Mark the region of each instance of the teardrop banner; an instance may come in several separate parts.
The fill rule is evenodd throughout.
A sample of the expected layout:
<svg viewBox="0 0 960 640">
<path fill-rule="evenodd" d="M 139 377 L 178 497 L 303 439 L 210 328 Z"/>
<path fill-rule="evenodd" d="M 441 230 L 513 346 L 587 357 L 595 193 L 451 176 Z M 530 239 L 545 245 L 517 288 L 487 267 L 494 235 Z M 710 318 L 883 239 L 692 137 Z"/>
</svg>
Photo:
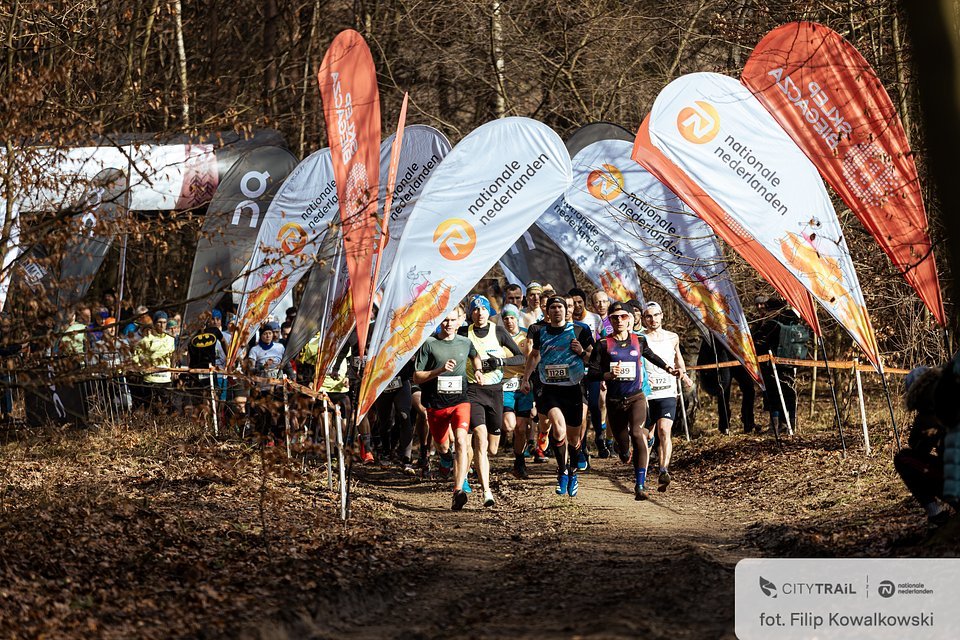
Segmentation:
<svg viewBox="0 0 960 640">
<path fill-rule="evenodd" d="M 695 73 L 673 80 L 658 96 L 649 117 L 649 137 L 651 144 L 694 182 L 728 216 L 724 222 L 740 226 L 736 237 L 758 243 L 801 283 L 850 334 L 879 370 L 879 349 L 845 239 L 825 187 L 815 167 L 746 87 L 729 77 L 711 73 Z M 713 227 L 710 211 L 697 211 Z M 759 273 L 766 276 L 765 264 Z"/>
<path fill-rule="evenodd" d="M 212 309 L 217 301 L 217 294 L 224 291 L 238 278 L 251 257 L 264 216 L 275 194 L 297 164 L 296 158 L 286 149 L 268 146 L 255 149 L 241 156 L 220 182 L 217 191 L 209 205 L 199 237 L 197 250 L 188 290 L 188 300 L 183 319 L 184 330 L 189 330 L 203 312 Z"/>
<path fill-rule="evenodd" d="M 250 260 L 251 267 L 246 277 L 237 311 L 237 328 L 228 352 L 227 365 L 231 366 L 251 335 L 317 261 L 332 258 L 318 253 L 331 224 L 337 221 L 339 212 L 337 191 L 334 179 L 330 148 L 325 148 L 315 152 L 297 166 L 277 192 L 264 215 Z"/>
<path fill-rule="evenodd" d="M 525 288 L 531 281 L 552 285 L 556 291 L 565 292 L 576 286 L 576 279 L 571 262 L 566 253 L 539 226 L 534 225 L 525 232 L 501 257 L 498 262 L 509 284 L 518 284 Z"/>
<path fill-rule="evenodd" d="M 471 132 L 455 147 L 436 170 L 412 213 L 399 244 L 395 265 L 386 282 L 384 296 L 371 341 L 369 362 L 360 389 L 359 418 L 368 412 L 375 399 L 444 318 L 548 206 L 565 191 L 571 180 L 571 162 L 560 138 L 546 125 L 526 118 L 512 117 L 492 121 Z"/>
<path fill-rule="evenodd" d="M 740 300 L 727 271 L 727 266 L 711 228 L 683 204 L 679 197 L 631 158 L 633 143 L 621 140 L 603 140 L 589 145 L 573 158 L 573 181 L 565 197 L 587 225 L 616 241 L 626 253 L 684 308 L 707 336 L 713 334 L 742 363 L 753 378 L 762 384 L 755 348 Z"/>
<path fill-rule="evenodd" d="M 343 227 L 345 256 L 351 277 L 351 295 L 358 332 L 360 354 L 363 354 L 372 306 L 373 284 L 373 266 L 378 245 L 377 232 L 379 224 L 377 217 L 380 170 L 379 153 L 381 129 L 380 109 L 375 67 L 369 49 L 362 36 L 354 30 L 344 30 L 335 37 L 325 55 L 318 76 L 340 207 L 340 217 Z"/>
<path fill-rule="evenodd" d="M 793 22 L 774 29 L 759 42 L 745 65 L 741 79 L 792 138 L 876 240 L 942 326 L 947 324 L 915 159 L 895 107 L 873 68 L 849 42 L 829 28 L 813 22 Z"/>
<path fill-rule="evenodd" d="M 337 354 L 348 338 L 355 325 L 349 298 L 349 276 L 333 278 L 332 274 L 337 272 L 337 267 L 331 264 L 325 266 L 325 275 L 318 277 L 311 276 L 304 290 L 297 318 L 288 341 L 286 350 L 292 358 L 322 328 L 325 337 L 319 348 L 318 361 L 321 365 L 332 365 Z M 408 219 L 428 180 L 450 150 L 450 144 L 440 131 L 425 125 L 411 125 L 406 127 L 401 147 L 396 183 L 388 225 L 389 236 L 381 258 L 380 282 L 381 286 L 393 265 L 397 246 Z M 395 135 L 391 135 L 382 142 L 380 151 L 381 175 L 387 174 Z M 381 185 L 380 202 L 385 203 L 386 183 Z M 321 378 L 327 373 L 326 369 L 319 369 Z M 337 290 L 331 293 L 327 290 L 332 286 Z M 328 256 L 331 251 L 326 251 L 321 255 Z M 342 251 L 337 260 L 342 261 Z"/>
</svg>

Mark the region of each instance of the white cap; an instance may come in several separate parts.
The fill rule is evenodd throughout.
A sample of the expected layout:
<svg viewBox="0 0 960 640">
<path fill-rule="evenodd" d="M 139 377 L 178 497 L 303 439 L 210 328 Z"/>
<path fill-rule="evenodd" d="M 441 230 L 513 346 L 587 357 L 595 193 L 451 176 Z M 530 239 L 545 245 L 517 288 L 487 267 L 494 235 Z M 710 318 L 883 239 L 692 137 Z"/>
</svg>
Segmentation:
<svg viewBox="0 0 960 640">
<path fill-rule="evenodd" d="M 646 310 L 653 312 L 657 312 L 662 313 L 662 309 L 658 302 L 652 301 L 646 302 Z"/>
</svg>

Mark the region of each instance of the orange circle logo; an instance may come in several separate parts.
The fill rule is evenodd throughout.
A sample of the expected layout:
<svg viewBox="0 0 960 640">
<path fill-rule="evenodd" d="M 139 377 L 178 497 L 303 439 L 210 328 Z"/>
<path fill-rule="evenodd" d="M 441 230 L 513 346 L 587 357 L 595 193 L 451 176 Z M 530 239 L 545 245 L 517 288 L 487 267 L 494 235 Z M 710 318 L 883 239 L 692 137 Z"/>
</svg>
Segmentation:
<svg viewBox="0 0 960 640">
<path fill-rule="evenodd" d="M 714 139 L 720 129 L 720 118 L 716 109 L 708 102 L 697 100 L 694 107 L 686 107 L 679 112 L 677 120 L 677 126 L 681 135 L 690 142 L 697 144 L 707 143 Z"/>
<path fill-rule="evenodd" d="M 277 238 L 284 254 L 291 255 L 296 254 L 302 251 L 307 241 L 307 234 L 301 226 L 294 222 L 289 222 L 281 227 L 278 233 Z"/>
<path fill-rule="evenodd" d="M 589 173 L 587 180 L 587 187 L 591 195 L 598 199 L 606 201 L 611 201 L 620 195 L 623 191 L 624 180 L 622 174 L 616 166 L 604 163 L 601 169 L 594 170 Z"/>
<path fill-rule="evenodd" d="M 456 261 L 464 259 L 472 253 L 475 247 L 477 239 L 475 230 L 465 219 L 454 218 L 443 221 L 435 230 L 433 240 L 438 246 L 440 254 L 448 260 Z"/>
</svg>

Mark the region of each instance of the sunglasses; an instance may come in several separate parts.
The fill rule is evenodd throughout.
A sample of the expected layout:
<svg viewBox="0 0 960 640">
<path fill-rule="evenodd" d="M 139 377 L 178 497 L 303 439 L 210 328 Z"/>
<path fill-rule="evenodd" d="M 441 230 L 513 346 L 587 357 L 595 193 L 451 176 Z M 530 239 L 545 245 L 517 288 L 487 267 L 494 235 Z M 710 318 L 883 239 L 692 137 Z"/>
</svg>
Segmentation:
<svg viewBox="0 0 960 640">
<path fill-rule="evenodd" d="M 615 314 L 617 315 L 612 315 L 610 316 L 611 320 L 616 321 L 626 321 L 632 318 L 631 317 L 631 316 L 627 314 Z"/>
</svg>

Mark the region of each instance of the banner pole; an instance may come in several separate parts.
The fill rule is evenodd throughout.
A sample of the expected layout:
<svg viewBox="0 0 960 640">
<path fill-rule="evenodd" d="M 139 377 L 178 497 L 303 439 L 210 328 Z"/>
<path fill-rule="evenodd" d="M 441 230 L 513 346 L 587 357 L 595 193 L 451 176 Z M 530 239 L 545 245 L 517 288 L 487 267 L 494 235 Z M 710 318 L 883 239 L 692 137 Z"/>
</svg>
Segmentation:
<svg viewBox="0 0 960 640">
<path fill-rule="evenodd" d="M 326 454 L 327 484 L 329 492 L 333 490 L 333 480 L 332 457 L 330 445 L 330 421 L 326 396 L 322 400 L 324 438 Z"/>
<path fill-rule="evenodd" d="M 785 402 L 785 398 L 783 394 L 775 358 L 772 351 L 768 351 L 776 385 L 777 387 L 781 407 L 783 411 L 783 415 L 787 425 L 788 435 L 793 435 L 793 432 L 788 411 Z"/>
<path fill-rule="evenodd" d="M 859 361 L 858 357 L 853 357 L 853 370 L 857 388 L 858 398 L 865 448 L 865 452 L 868 457 L 871 453 L 871 447 L 869 437 L 868 428 L 863 395 L 861 378 L 859 368 Z"/>
<path fill-rule="evenodd" d="M 208 375 L 209 377 L 210 402 L 211 406 L 213 424 L 215 437 L 219 437 L 219 425 L 217 412 L 218 410 L 216 402 L 215 386 L 214 381 L 214 374 L 212 368 Z"/>
<path fill-rule="evenodd" d="M 341 509 L 341 519 L 344 523 L 347 518 L 347 488 L 345 476 L 345 468 L 344 451 L 342 427 L 342 417 L 339 405 L 335 405 L 335 416 L 336 438 L 338 447 L 339 477 L 339 482 Z"/>
<path fill-rule="evenodd" d="M 817 377 L 818 367 L 814 364 L 812 372 L 812 379 L 810 403 L 810 418 L 813 418 L 815 410 L 815 406 L 817 382 Z M 814 341 L 813 348 L 814 348 L 813 359 L 815 363 L 818 359 L 818 345 L 817 341 Z"/>
<path fill-rule="evenodd" d="M 727 424 L 729 433 L 729 426 L 732 420 L 730 403 L 727 402 L 722 385 L 721 379 L 721 372 L 719 364 L 719 357 L 716 345 L 716 340 L 714 334 L 710 331 L 710 337 L 714 355 L 718 388 L 720 392 L 720 400 L 719 405 L 727 415 L 725 423 Z M 682 382 L 681 384 L 681 399 L 682 397 Z M 689 434 L 687 439 L 689 442 Z M 732 388 L 732 379 L 731 386 Z"/>
<path fill-rule="evenodd" d="M 684 398 L 683 395 L 682 383 L 677 383 L 680 385 L 679 396 L 680 403 L 684 422 L 684 426 L 685 438 L 688 443 L 691 440 Z"/>
<path fill-rule="evenodd" d="M 901 442 L 898 428 L 894 414 L 894 409 L 889 391 L 885 373 L 881 370 L 880 374 L 889 410 L 896 441 L 898 453 L 901 449 Z"/>
<path fill-rule="evenodd" d="M 842 421 L 836 394 L 835 381 L 835 376 L 833 372 L 830 368 L 824 341 L 822 336 L 818 336 L 823 359 L 827 373 L 831 391 L 832 401 L 835 411 L 835 416 L 842 447 L 843 456 L 845 457 L 846 451 L 845 440 L 842 425 Z"/>
</svg>

